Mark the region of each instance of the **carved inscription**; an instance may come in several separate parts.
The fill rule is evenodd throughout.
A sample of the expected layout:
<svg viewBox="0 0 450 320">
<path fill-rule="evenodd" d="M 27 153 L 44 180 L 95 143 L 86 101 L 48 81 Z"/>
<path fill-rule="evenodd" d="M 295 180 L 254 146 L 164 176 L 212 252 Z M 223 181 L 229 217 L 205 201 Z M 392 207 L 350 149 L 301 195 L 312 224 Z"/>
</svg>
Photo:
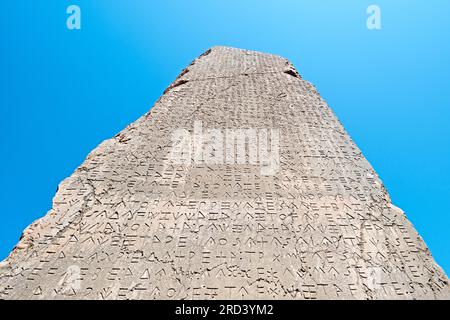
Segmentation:
<svg viewBox="0 0 450 320">
<path fill-rule="evenodd" d="M 286 59 L 272 55 L 224 47 L 214 47 L 194 61 L 166 91 L 150 111 L 113 138 L 104 142 L 94 150 L 72 176 L 62 182 L 48 214 L 25 230 L 21 241 L 0 268 L 0 298 L 66 299 L 372 299 L 449 298 L 448 278 L 435 263 L 426 246 L 400 209 L 393 206 L 381 181 L 315 88 L 301 77 Z M 173 146 L 171 134 L 180 128 L 192 132 L 198 120 L 206 128 L 260 130 L 269 128 L 279 130 L 279 169 L 272 175 L 262 175 L 259 163 L 209 163 L 198 161 L 176 164 L 169 159 Z"/>
</svg>

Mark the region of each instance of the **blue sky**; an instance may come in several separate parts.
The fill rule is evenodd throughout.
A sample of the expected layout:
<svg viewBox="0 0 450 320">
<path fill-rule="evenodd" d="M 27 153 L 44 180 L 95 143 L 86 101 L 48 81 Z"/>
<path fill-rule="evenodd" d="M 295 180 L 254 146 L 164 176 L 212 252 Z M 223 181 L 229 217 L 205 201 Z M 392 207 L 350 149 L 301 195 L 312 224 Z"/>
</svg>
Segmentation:
<svg viewBox="0 0 450 320">
<path fill-rule="evenodd" d="M 48 211 L 58 183 L 73 172 L 91 150 L 103 140 L 111 137 L 147 111 L 183 68 L 204 51 L 213 45 L 225 45 L 279 54 L 291 60 L 304 78 L 312 82 L 327 101 L 384 182 L 395 204 L 402 208 L 426 242 L 436 260 L 450 274 L 450 187 L 450 18 L 450 2 L 439 0 L 378 0 L 266 1 L 262 0 L 224 1 L 183 1 L 105 0 L 10 0 L 3 1 L 0 16 L 1 49 L 0 54 L 0 142 L 3 155 L 0 160 L 0 259 L 5 257 L 17 242 L 24 228 Z M 379 4 L 382 14 L 382 31 L 369 31 L 366 27 L 366 9 L 371 4 Z M 66 7 L 72 4 L 80 5 L 82 13 L 82 30 L 66 29 Z"/>
</svg>

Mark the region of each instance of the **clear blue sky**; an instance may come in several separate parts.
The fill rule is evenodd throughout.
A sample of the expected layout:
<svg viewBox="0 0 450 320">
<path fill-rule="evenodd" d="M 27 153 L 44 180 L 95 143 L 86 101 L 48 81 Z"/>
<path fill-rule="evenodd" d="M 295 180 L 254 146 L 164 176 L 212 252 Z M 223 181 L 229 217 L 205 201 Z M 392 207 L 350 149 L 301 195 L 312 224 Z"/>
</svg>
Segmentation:
<svg viewBox="0 0 450 320">
<path fill-rule="evenodd" d="M 225 45 L 280 54 L 291 60 L 303 76 L 317 87 L 385 183 L 395 204 L 403 209 L 423 237 L 439 264 L 450 274 L 450 23 L 450 1 L 436 0 L 347 0 L 237 1 L 57 0 L 4 0 L 0 10 L 1 49 L 0 54 L 0 141 L 2 153 L 0 160 L 0 259 L 5 257 L 17 242 L 23 229 L 48 211 L 58 183 L 73 172 L 91 150 L 103 140 L 109 138 L 147 111 L 183 68 L 206 49 L 215 45 Z M 82 30 L 72 32 L 66 28 L 66 7 L 71 4 L 80 5 L 82 12 Z M 382 31 L 369 31 L 366 27 L 366 9 L 369 4 L 378 4 L 382 11 Z"/>
</svg>

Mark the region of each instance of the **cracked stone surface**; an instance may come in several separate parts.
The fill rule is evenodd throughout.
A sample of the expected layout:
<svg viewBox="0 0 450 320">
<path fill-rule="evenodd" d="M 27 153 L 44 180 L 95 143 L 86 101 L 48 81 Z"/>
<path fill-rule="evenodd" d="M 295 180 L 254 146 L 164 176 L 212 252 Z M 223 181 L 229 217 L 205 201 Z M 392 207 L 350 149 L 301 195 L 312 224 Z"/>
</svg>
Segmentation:
<svg viewBox="0 0 450 320">
<path fill-rule="evenodd" d="M 289 61 L 279 56 L 225 47 L 214 47 L 203 54 L 184 70 L 148 113 L 91 152 L 81 166 L 59 186 L 50 211 L 42 218 L 29 226 L 8 258 L 0 264 L 0 298 L 5 299 L 416 299 L 450 298 L 450 291 L 447 277 L 433 259 L 427 247 L 401 210 L 393 205 L 381 181 L 315 88 L 301 77 Z M 177 165 L 170 161 L 173 131 L 181 128 L 192 131 L 195 121 L 202 121 L 203 127 L 223 129 L 274 128 L 280 131 L 280 170 L 272 176 L 261 175 L 259 164 L 205 164 Z"/>
</svg>

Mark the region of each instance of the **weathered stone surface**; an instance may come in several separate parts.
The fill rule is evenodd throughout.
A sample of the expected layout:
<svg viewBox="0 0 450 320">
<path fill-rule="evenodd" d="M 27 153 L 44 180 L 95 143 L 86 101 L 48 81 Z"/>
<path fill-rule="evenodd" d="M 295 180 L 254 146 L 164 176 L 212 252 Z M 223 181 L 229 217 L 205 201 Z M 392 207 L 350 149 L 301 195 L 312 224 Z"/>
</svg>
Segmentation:
<svg viewBox="0 0 450 320">
<path fill-rule="evenodd" d="M 235 298 L 318 299 L 449 298 L 448 278 L 434 261 L 424 243 L 400 209 L 393 205 L 381 181 L 315 88 L 302 79 L 286 59 L 272 55 L 224 47 L 214 47 L 193 62 L 167 90 L 150 111 L 116 136 L 97 147 L 74 173 L 60 184 L 50 212 L 26 229 L 20 242 L 0 267 L 0 297 L 6 299 L 28 298 L 115 299 L 186 299 Z M 260 164 L 174 164 L 170 157 L 173 148 L 172 133 L 178 129 L 193 130 L 196 121 L 201 121 L 203 128 L 230 129 L 277 129 L 280 135 L 278 172 L 271 175 L 262 175 Z"/>
</svg>

